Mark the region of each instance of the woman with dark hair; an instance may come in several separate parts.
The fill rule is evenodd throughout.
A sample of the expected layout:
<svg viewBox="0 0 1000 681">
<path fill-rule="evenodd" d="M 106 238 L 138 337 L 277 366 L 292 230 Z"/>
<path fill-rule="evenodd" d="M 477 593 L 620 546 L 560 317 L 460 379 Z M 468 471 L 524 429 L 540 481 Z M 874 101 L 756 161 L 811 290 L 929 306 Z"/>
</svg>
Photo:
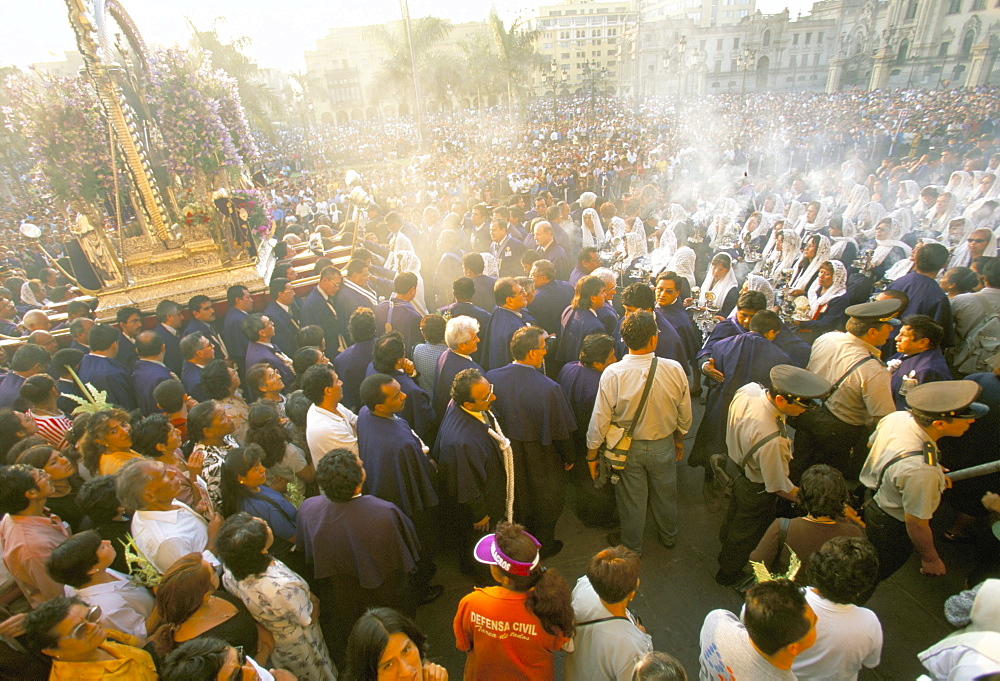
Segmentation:
<svg viewBox="0 0 1000 681">
<path fill-rule="evenodd" d="M 576 514 L 586 526 L 612 527 L 617 523 L 613 487 L 606 485 L 600 489 L 596 489 L 590 476 L 588 467 L 584 462 L 587 450 L 586 441 L 587 430 L 598 392 L 600 377 L 606 367 L 616 362 L 615 340 L 610 336 L 602 332 L 588 335 L 582 341 L 579 353 L 579 360 L 564 365 L 558 375 L 557 381 L 565 392 L 577 421 L 578 427 L 573 436 L 577 457 L 576 464 L 572 474 L 576 483 L 575 490 Z"/>
<path fill-rule="evenodd" d="M 16 463 L 25 464 L 44 471 L 48 474 L 54 490 L 53 494 L 46 500 L 46 507 L 68 523 L 74 532 L 79 531 L 84 517 L 76 499 L 78 491 L 83 481 L 76 473 L 75 466 L 58 450 L 47 444 L 32 447 L 21 453 L 17 458 Z"/>
<path fill-rule="evenodd" d="M 301 377 L 308 368 L 317 364 L 331 364 L 325 353 L 320 348 L 312 346 L 298 348 L 292 359 L 292 367 L 296 377 L 295 385 L 297 385 Z"/>
<path fill-rule="evenodd" d="M 248 404 L 239 393 L 240 381 L 237 371 L 226 364 L 225 360 L 212 360 L 204 368 L 201 375 L 201 386 L 209 398 L 215 400 L 227 413 L 234 426 L 232 437 L 238 443 L 243 443 L 247 426 Z"/>
<path fill-rule="evenodd" d="M 0 460 L 5 461 L 11 448 L 19 441 L 37 433 L 37 426 L 31 416 L 23 413 L 14 411 L 9 408 L 2 408 L 0 412 Z"/>
<path fill-rule="evenodd" d="M 61 597 L 50 600 L 28 614 L 24 623 L 25 633 L 22 639 L 26 648 L 31 652 L 43 654 L 53 659 L 49 680 L 76 679 L 127 679 L 131 681 L 157 681 L 157 672 L 150 654 L 142 649 L 108 640 L 108 633 L 101 623 L 101 609 L 96 606 L 89 606 L 78 598 Z"/>
<path fill-rule="evenodd" d="M 717 253 L 712 258 L 707 272 L 703 281 L 697 303 L 697 307 L 718 309 L 718 315 L 724 318 L 732 311 L 738 300 L 740 285 L 733 269 L 732 256 L 726 253 Z"/>
<path fill-rule="evenodd" d="M 128 460 L 141 459 L 141 455 L 132 450 L 130 418 L 124 410 L 112 409 L 91 414 L 86 430 L 80 442 L 79 447 L 83 454 L 83 464 L 91 476 L 115 474 Z"/>
<path fill-rule="evenodd" d="M 577 281 L 572 302 L 562 313 L 560 323 L 560 331 L 557 335 L 557 346 L 554 359 L 558 367 L 570 362 L 578 360 L 583 339 L 591 334 L 604 333 L 606 329 L 595 311 L 604 306 L 606 286 L 603 281 L 596 277 L 588 275 L 582 277 Z"/>
<path fill-rule="evenodd" d="M 193 454 L 187 462 L 180 454 L 181 436 L 180 431 L 171 424 L 166 414 L 152 414 L 135 425 L 132 430 L 133 449 L 145 457 L 162 463 L 174 471 L 181 482 L 181 492 L 175 497 L 193 509 L 203 501 L 208 501 L 208 495 L 200 476 L 204 457 L 199 453 Z"/>
<path fill-rule="evenodd" d="M 489 565 L 493 579 L 500 585 L 477 590 L 463 598 L 459 605 L 453 624 L 457 649 L 467 652 L 465 677 L 477 679 L 521 678 L 555 679 L 554 654 L 574 635 L 575 628 L 570 589 L 563 578 L 553 570 L 539 566 L 541 544 L 520 525 L 501 521 L 494 534 L 484 536 L 477 544 L 474 551 L 475 560 Z M 519 635 L 499 638 L 483 624 L 492 621 L 508 622 Z"/>
<path fill-rule="evenodd" d="M 301 681 L 332 681 L 337 678 L 336 669 L 331 661 L 318 619 L 318 600 L 312 594 L 304 579 L 282 562 L 270 555 L 275 537 L 267 522 L 242 512 L 229 517 L 216 536 L 216 550 L 224 566 L 223 583 L 228 592 L 238 597 L 258 623 L 267 628 L 274 637 L 275 646 L 271 661 L 273 665 L 289 670 Z"/>
<path fill-rule="evenodd" d="M 403 335 L 396 331 L 390 331 L 379 337 L 374 344 L 371 363 L 366 370 L 366 377 L 376 372 L 386 374 L 398 382 L 402 391 L 406 396 L 402 410 L 396 415 L 408 423 L 413 431 L 425 442 L 434 442 L 437 425 L 437 417 L 429 396 L 416 382 L 416 371 L 411 360 L 406 357 L 406 347 Z M 365 404 L 362 400 L 358 410 Z M 360 400 L 360 385 L 358 391 Z"/>
<path fill-rule="evenodd" d="M 285 494 L 289 482 L 296 480 L 302 481 L 301 488 L 315 480 L 315 467 L 302 450 L 292 443 L 292 436 L 282 422 L 280 415 L 275 404 L 261 401 L 251 406 L 248 417 L 248 427 L 245 444 L 259 446 L 263 452 L 261 461 L 267 472 L 267 486 Z"/>
<path fill-rule="evenodd" d="M 214 400 L 207 400 L 196 405 L 189 411 L 187 424 L 188 442 L 183 446 L 189 462 L 196 457 L 200 457 L 202 468 L 202 478 L 205 482 L 211 503 L 218 509 L 221 504 L 221 494 L 219 490 L 221 477 L 221 469 L 227 453 L 238 446 L 231 436 L 235 426 L 223 406 Z"/>
<path fill-rule="evenodd" d="M 257 444 L 233 449 L 228 453 L 222 468 L 221 490 L 222 494 L 222 515 L 227 518 L 242 511 L 266 521 L 274 533 L 274 544 L 271 552 L 281 560 L 290 561 L 299 569 L 302 561 L 292 554 L 295 540 L 297 509 L 279 493 L 266 485 L 266 471 L 261 462 L 263 452 Z"/>
<path fill-rule="evenodd" d="M 842 331 L 847 320 L 846 310 L 850 303 L 850 295 L 847 289 L 848 270 L 839 260 L 829 260 L 820 265 L 816 279 L 807 292 L 811 318 L 799 323 L 796 328 L 799 334 L 806 340 L 811 343 L 821 335 L 830 331 Z"/>
<path fill-rule="evenodd" d="M 816 279 L 821 264 L 828 261 L 831 248 L 830 240 L 822 234 L 813 234 L 806 239 L 802 247 L 802 253 L 792 268 L 792 275 L 788 285 L 792 290 L 790 295 L 795 296 L 805 295 Z"/>
<path fill-rule="evenodd" d="M 273 638 L 268 631 L 255 622 L 240 600 L 226 592 L 219 590 L 220 580 L 214 569 L 197 553 L 191 553 L 180 558 L 165 572 L 156 592 L 156 608 L 161 618 L 160 623 L 150 635 L 148 644 L 160 658 L 166 656 L 179 644 L 195 638 L 206 637 L 218 638 L 236 647 L 242 647 L 263 664 L 267 662 L 273 648 Z"/>
<path fill-rule="evenodd" d="M 256 402 L 268 401 L 273 403 L 277 406 L 280 415 L 284 418 L 285 398 L 282 392 L 286 387 L 280 373 L 270 365 L 266 363 L 259 363 L 247 368 L 247 384 L 251 397 L 258 395 Z"/>
<path fill-rule="evenodd" d="M 448 675 L 444 668 L 426 660 L 426 637 L 411 619 L 390 608 L 374 608 L 367 611 L 354 625 L 347 643 L 346 668 L 340 681 L 393 681 L 397 679 L 411 679 L 415 681 L 447 681 Z"/>
<path fill-rule="evenodd" d="M 857 524 L 844 518 L 844 512 L 850 497 L 841 471 L 824 464 L 810 466 L 802 475 L 798 495 L 800 507 L 807 516 L 793 519 L 777 518 L 770 526 L 756 548 L 750 555 L 750 560 L 765 563 L 772 573 L 785 573 L 790 560 L 790 551 L 794 551 L 801 562 L 797 580 L 805 580 L 810 556 L 829 539 L 840 536 L 853 537 L 865 537 L 864 532 Z"/>
<path fill-rule="evenodd" d="M 144 587 L 131 581 L 126 574 L 110 569 L 117 552 L 111 542 L 103 539 L 96 531 L 90 530 L 74 535 L 53 550 L 46 562 L 46 570 L 57 583 L 66 585 L 68 595 L 79 597 L 89 605 L 101 607 L 102 613 L 101 622 L 110 629 L 133 636 L 142 644 L 146 643 L 147 623 L 153 614 L 155 601 L 151 593 Z"/>
<path fill-rule="evenodd" d="M 130 533 L 131 516 L 125 514 L 125 509 L 116 497 L 116 476 L 101 476 L 84 482 L 77 495 L 76 501 L 84 518 L 83 527 L 97 531 L 101 538 L 111 542 L 114 547 L 122 546 Z M 109 568 L 125 574 L 130 572 L 128 565 L 123 552 L 118 552 Z"/>
</svg>

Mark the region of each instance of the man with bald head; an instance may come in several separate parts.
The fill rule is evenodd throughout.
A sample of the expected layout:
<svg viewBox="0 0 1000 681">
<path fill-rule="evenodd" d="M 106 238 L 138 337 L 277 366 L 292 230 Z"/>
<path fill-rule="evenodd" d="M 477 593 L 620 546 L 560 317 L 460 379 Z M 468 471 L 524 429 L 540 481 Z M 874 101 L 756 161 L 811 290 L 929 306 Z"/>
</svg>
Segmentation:
<svg viewBox="0 0 1000 681">
<path fill-rule="evenodd" d="M 556 273 L 556 278 L 564 281 L 568 279 L 571 268 L 570 260 L 565 250 L 555 240 L 553 229 L 551 223 L 544 221 L 535 223 L 534 230 L 536 249 L 543 258 L 552 262 Z"/>
<path fill-rule="evenodd" d="M 38 330 L 31 333 L 28 337 L 27 342 L 44 348 L 51 357 L 58 349 L 58 344 L 52 335 L 46 331 Z"/>
<path fill-rule="evenodd" d="M 52 326 L 51 320 L 49 320 L 46 314 L 41 310 L 34 309 L 26 312 L 23 317 L 21 325 L 28 335 L 37 330 L 45 331 L 49 331 Z"/>
</svg>

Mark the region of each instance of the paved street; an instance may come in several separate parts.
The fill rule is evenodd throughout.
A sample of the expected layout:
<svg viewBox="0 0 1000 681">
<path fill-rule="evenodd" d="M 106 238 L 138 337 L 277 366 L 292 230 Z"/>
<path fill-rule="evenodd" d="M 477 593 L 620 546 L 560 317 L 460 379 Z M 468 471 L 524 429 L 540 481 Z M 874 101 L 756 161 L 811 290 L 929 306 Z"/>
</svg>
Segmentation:
<svg viewBox="0 0 1000 681">
<path fill-rule="evenodd" d="M 718 586 L 713 579 L 719 545 L 717 534 L 726 507 L 703 493 L 702 471 L 682 464 L 678 470 L 680 534 L 677 548 L 669 551 L 656 542 L 650 519 L 645 540 L 639 593 L 631 606 L 652 635 L 655 648 L 673 654 L 684 664 L 690 677 L 698 678 L 698 636 L 705 613 L 723 607 L 737 612 L 742 600 L 732 590 Z M 939 549 L 947 565 L 948 575 L 931 580 L 918 574 L 919 561 L 915 557 L 891 579 L 881 585 L 868 605 L 881 619 L 886 641 L 880 668 L 862 673 L 860 679 L 915 679 L 923 670 L 915 655 L 953 630 L 943 615 L 942 604 L 947 597 L 963 589 L 972 561 L 969 549 L 946 544 L 938 540 Z M 473 587 L 470 579 L 459 572 L 453 554 L 439 556 L 436 582 L 445 585 L 445 594 L 436 602 L 419 610 L 418 621 L 429 637 L 431 659 L 447 667 L 452 679 L 460 679 L 465 655 L 455 650 L 451 624 L 458 602 Z M 605 546 L 605 531 L 584 527 L 572 511 L 572 499 L 567 497 L 567 507 L 559 523 L 557 536 L 566 543 L 562 553 L 547 561 L 547 565 L 558 569 L 572 585 L 583 572 L 590 557 Z M 939 535 L 946 516 L 935 520 Z M 702 412 L 695 402 L 696 425 Z M 686 448 L 693 444 L 693 429 Z"/>
</svg>

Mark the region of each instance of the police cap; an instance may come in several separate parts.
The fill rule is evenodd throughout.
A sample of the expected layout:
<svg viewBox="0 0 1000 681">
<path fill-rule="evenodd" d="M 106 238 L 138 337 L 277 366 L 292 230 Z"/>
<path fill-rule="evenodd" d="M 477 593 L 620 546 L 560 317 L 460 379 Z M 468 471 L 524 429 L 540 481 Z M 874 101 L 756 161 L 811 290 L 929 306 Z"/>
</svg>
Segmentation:
<svg viewBox="0 0 1000 681">
<path fill-rule="evenodd" d="M 771 387 L 774 392 L 789 397 L 804 407 L 809 408 L 816 406 L 831 392 L 832 386 L 829 381 L 820 376 L 805 369 L 785 364 L 772 367 L 770 374 Z"/>
<path fill-rule="evenodd" d="M 848 307 L 845 311 L 848 316 L 852 317 L 864 322 L 869 322 L 882 321 L 896 326 L 900 325 L 900 321 L 892 315 L 898 312 L 902 304 L 900 300 L 894 298 L 858 304 Z"/>
<path fill-rule="evenodd" d="M 937 418 L 960 418 L 973 419 L 983 417 L 989 410 L 989 406 L 974 401 L 979 395 L 982 389 L 976 382 L 967 380 L 951 380 L 927 383 L 916 386 L 907 393 L 906 400 L 909 409 L 916 415 Z"/>
</svg>

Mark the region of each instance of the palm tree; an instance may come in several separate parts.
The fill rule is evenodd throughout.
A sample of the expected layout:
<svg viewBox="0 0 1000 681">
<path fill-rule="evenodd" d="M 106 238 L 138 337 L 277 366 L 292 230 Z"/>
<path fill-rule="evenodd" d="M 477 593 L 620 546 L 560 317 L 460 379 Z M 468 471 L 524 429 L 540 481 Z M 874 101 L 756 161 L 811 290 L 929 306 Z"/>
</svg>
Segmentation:
<svg viewBox="0 0 1000 681">
<path fill-rule="evenodd" d="M 240 97 L 248 119 L 253 127 L 271 137 L 273 136 L 273 121 L 285 115 L 285 104 L 280 94 L 273 91 L 264 78 L 256 62 L 248 57 L 241 51 L 249 42 L 249 38 L 241 37 L 230 43 L 223 43 L 214 24 L 210 31 L 200 31 L 189 22 L 192 33 L 192 44 L 195 50 L 208 55 L 213 68 L 222 70 L 237 81 Z"/>
<path fill-rule="evenodd" d="M 404 25 L 400 22 L 393 22 L 393 29 L 385 25 L 370 26 L 365 31 L 365 39 L 380 46 L 390 54 L 375 77 L 376 91 L 384 93 L 392 92 L 400 101 L 413 103 L 413 67 L 410 47 Z M 423 68 L 440 56 L 430 50 L 450 33 L 451 25 L 445 20 L 435 17 L 425 17 L 411 22 L 411 30 L 414 49 L 412 53 L 416 55 L 418 75 L 422 75 Z"/>
<path fill-rule="evenodd" d="M 504 79 L 507 92 L 508 105 L 512 122 L 515 115 L 515 101 L 520 111 L 522 93 L 527 87 L 534 72 L 542 67 L 545 60 L 537 51 L 534 43 L 538 36 L 538 31 L 526 27 L 526 21 L 517 20 L 506 26 L 493 7 L 488 20 L 490 34 L 496 49 L 499 67 Z"/>
<path fill-rule="evenodd" d="M 463 72 L 463 88 L 477 103 L 477 108 L 481 108 L 482 101 L 487 95 L 499 95 L 504 86 L 504 78 L 500 70 L 495 48 L 491 35 L 485 31 L 474 35 L 470 39 L 459 42 L 459 46 L 465 65 Z"/>
</svg>

